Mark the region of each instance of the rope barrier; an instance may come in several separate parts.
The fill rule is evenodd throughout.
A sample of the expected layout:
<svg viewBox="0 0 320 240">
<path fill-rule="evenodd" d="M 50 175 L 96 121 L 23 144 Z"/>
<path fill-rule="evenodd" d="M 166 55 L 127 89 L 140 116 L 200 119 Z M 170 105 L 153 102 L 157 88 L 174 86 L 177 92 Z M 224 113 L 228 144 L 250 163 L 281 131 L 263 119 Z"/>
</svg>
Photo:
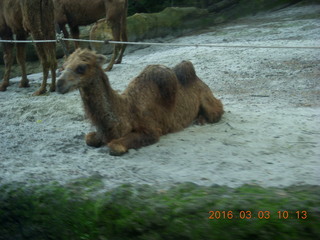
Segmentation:
<svg viewBox="0 0 320 240">
<path fill-rule="evenodd" d="M 168 43 L 160 43 L 140 42 L 131 42 L 111 41 L 107 41 L 108 43 L 117 44 L 139 45 L 147 45 L 166 46 L 170 46 L 189 47 L 205 47 L 224 48 L 301 48 L 316 49 L 320 49 L 320 46 L 269 46 L 249 45 L 233 45 L 213 44 L 188 44 Z"/>
<path fill-rule="evenodd" d="M 65 38 L 58 34 L 56 40 L 4 40 L 0 39 L 0 42 L 7 43 L 34 43 L 55 42 L 68 41 L 89 42 L 98 43 L 111 44 L 115 44 L 138 45 L 161 46 L 166 46 L 189 47 L 203 47 L 224 48 L 265 48 L 288 49 L 320 49 L 320 46 L 276 46 L 246 45 L 238 45 L 216 44 L 189 44 L 169 43 L 165 43 L 143 42 L 125 42 L 119 41 L 97 40 L 93 40 L 77 39 Z"/>
<path fill-rule="evenodd" d="M 7 43 L 40 43 L 53 42 L 57 42 L 57 40 L 4 40 L 0 39 L 0 42 Z"/>
</svg>

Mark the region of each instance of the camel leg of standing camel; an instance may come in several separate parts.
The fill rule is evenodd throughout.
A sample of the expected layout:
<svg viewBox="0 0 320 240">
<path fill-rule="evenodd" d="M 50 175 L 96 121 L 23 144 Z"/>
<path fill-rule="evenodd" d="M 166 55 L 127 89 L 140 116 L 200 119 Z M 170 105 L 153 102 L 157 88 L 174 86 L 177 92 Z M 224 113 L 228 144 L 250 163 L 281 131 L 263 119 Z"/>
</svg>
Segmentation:
<svg viewBox="0 0 320 240">
<path fill-rule="evenodd" d="M 119 46 L 118 46 L 115 44 L 112 57 L 106 69 L 105 70 L 105 71 L 109 71 L 112 70 L 113 66 L 115 62 L 116 57 L 118 56 L 119 50 Z"/>
<path fill-rule="evenodd" d="M 30 87 L 29 82 L 28 78 L 27 80 L 26 62 L 26 53 L 25 48 L 26 44 L 24 43 L 17 43 L 17 53 L 16 57 L 17 61 L 21 68 L 22 76 L 19 86 L 20 88 L 25 87 Z M 17 34 L 17 40 L 26 40 L 27 38 L 26 34 L 24 33 L 22 34 Z"/>
<path fill-rule="evenodd" d="M 113 53 L 112 57 L 105 71 L 110 71 L 112 69 L 116 59 L 118 57 L 120 49 L 121 46 L 119 44 L 115 44 L 114 46 Z M 114 41 L 120 41 L 120 25 L 110 21 L 109 23 L 111 26 L 113 38 Z"/>
<path fill-rule="evenodd" d="M 71 36 L 72 34 L 73 39 L 79 39 L 80 37 L 80 33 L 79 26 L 70 26 Z M 79 48 L 79 44 L 80 45 L 78 41 L 74 41 L 75 49 Z"/>
<path fill-rule="evenodd" d="M 55 46 L 51 47 L 50 46 L 51 51 L 49 57 L 50 66 L 51 74 L 51 81 L 50 92 L 52 92 L 56 90 L 56 73 L 57 65 L 57 61 L 55 57 Z M 50 43 L 48 44 L 55 45 L 54 43 Z"/>
<path fill-rule="evenodd" d="M 34 96 L 38 96 L 43 94 L 46 93 L 46 88 L 49 71 L 49 67 L 50 67 L 49 63 L 47 60 L 44 48 L 44 43 L 40 43 L 36 44 L 36 47 L 38 55 L 39 56 L 42 67 L 43 73 L 43 78 L 42 83 L 40 87 L 37 91 L 33 93 Z"/>
<path fill-rule="evenodd" d="M 7 87 L 9 86 L 9 82 L 11 69 L 13 62 L 14 58 L 13 57 L 13 50 L 14 44 L 12 43 L 3 43 L 3 57 L 5 65 L 5 70 L 2 84 L 0 86 L 0 91 L 6 91 Z M 5 40 L 11 40 L 13 39 L 12 35 L 10 36 L 2 36 L 2 39 Z"/>
<path fill-rule="evenodd" d="M 65 26 L 65 24 L 55 24 L 56 33 L 61 34 L 61 33 L 63 34 L 63 38 L 68 38 L 69 36 Z M 68 41 L 66 41 L 62 40 L 61 43 L 62 48 L 65 55 L 67 58 L 69 55 L 69 48 Z"/>
<path fill-rule="evenodd" d="M 126 42 L 128 41 L 127 33 L 126 22 L 126 18 L 123 18 L 121 24 L 120 37 L 121 41 Z M 115 63 L 118 64 L 120 64 L 122 62 L 122 58 L 125 50 L 126 48 L 126 44 L 122 44 L 118 46 L 120 46 L 120 52 L 118 58 Z"/>
<path fill-rule="evenodd" d="M 38 55 L 42 64 L 43 70 L 43 80 L 41 85 L 38 91 L 37 91 L 32 95 L 37 96 L 43 94 L 46 92 L 47 81 L 49 73 L 49 70 L 51 70 L 51 81 L 50 92 L 55 91 L 56 86 L 56 72 L 57 62 L 55 58 L 55 47 L 49 45 L 56 45 L 53 43 L 40 43 L 36 45 L 37 49 Z"/>
<path fill-rule="evenodd" d="M 22 10 L 23 18 L 23 24 L 24 28 L 28 30 L 31 34 L 34 40 L 54 39 L 54 21 L 53 4 L 52 0 L 20 0 L 20 5 Z M 55 56 L 55 43 L 36 43 L 36 50 L 40 61 L 42 65 L 43 73 L 43 78 L 42 83 L 40 87 L 33 95 L 37 96 L 45 93 L 46 91 L 47 80 L 49 73 L 49 69 L 53 67 L 52 61 L 54 60 L 56 63 Z M 56 88 L 54 85 L 52 89 Z"/>
</svg>

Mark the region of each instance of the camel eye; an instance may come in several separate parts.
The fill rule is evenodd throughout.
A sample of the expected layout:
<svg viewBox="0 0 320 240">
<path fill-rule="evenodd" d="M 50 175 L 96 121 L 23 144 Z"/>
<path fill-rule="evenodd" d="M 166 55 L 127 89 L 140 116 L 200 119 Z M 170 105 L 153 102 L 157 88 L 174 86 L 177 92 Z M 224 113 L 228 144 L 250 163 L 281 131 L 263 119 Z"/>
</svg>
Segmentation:
<svg viewBox="0 0 320 240">
<path fill-rule="evenodd" d="M 87 66 L 85 65 L 80 65 L 76 68 L 75 72 L 78 74 L 84 74 L 86 70 Z"/>
</svg>

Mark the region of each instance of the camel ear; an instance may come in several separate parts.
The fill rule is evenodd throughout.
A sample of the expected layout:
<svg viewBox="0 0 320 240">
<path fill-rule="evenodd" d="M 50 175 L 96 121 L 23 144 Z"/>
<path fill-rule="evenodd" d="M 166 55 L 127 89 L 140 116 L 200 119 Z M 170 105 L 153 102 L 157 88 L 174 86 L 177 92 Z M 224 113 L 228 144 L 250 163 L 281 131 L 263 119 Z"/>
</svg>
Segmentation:
<svg viewBox="0 0 320 240">
<path fill-rule="evenodd" d="M 107 62 L 107 58 L 103 55 L 102 54 L 98 54 L 96 59 L 98 64 L 101 66 Z"/>
</svg>

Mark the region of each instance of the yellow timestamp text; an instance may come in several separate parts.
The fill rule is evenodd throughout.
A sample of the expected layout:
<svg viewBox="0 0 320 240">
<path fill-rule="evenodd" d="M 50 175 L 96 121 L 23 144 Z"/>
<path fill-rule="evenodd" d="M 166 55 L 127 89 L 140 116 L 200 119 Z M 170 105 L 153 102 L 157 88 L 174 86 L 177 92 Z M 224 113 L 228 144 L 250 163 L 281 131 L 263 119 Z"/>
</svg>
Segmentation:
<svg viewBox="0 0 320 240">
<path fill-rule="evenodd" d="M 288 210 L 274 212 L 268 211 L 254 211 L 256 212 L 244 210 L 240 211 L 234 211 L 230 210 L 228 211 L 210 211 L 208 212 L 209 214 L 208 218 L 211 220 L 228 219 L 272 219 L 270 218 L 277 219 L 307 219 L 308 217 L 308 212 L 303 210 L 301 211 L 286 211 Z"/>
</svg>

